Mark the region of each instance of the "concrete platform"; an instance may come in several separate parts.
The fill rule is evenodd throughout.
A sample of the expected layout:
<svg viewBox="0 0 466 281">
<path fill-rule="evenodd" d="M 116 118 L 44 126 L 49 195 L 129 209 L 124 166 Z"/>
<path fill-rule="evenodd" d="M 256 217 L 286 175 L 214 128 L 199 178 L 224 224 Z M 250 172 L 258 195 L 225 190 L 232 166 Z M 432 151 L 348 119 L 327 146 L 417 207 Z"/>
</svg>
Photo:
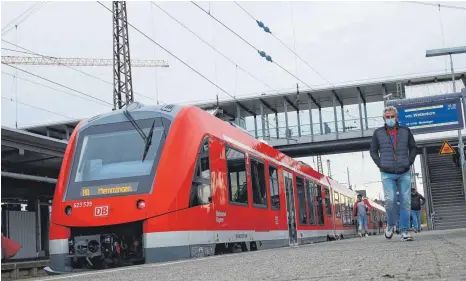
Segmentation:
<svg viewBox="0 0 466 281">
<path fill-rule="evenodd" d="M 36 280 L 72 280 L 81 281 L 94 280 L 105 281 L 128 280 L 134 281 L 143 280 L 171 280 L 178 281 L 205 280 L 220 281 L 233 280 L 237 281 L 254 280 L 466 280 L 466 229 L 424 232 L 414 235 L 416 241 L 408 242 L 400 242 L 400 235 L 395 235 L 392 240 L 387 240 L 382 236 L 375 236 L 367 238 L 359 238 L 302 246 L 295 248 L 287 248 L 210 257 L 194 260 L 189 260 L 158 264 L 153 264 L 63 276 L 53 276 Z"/>
</svg>

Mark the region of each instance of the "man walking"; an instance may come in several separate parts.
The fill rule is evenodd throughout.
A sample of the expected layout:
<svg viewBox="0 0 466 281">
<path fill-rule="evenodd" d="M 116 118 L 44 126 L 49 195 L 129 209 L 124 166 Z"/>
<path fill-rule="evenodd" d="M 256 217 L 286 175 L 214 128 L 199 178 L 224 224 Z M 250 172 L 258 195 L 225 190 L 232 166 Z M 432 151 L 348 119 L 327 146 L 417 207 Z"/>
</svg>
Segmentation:
<svg viewBox="0 0 466 281">
<path fill-rule="evenodd" d="M 413 241 L 412 237 L 409 233 L 411 202 L 410 185 L 411 187 L 410 167 L 414 162 L 416 155 L 416 145 L 413 134 L 408 127 L 400 126 L 398 122 L 398 113 L 396 107 L 390 106 L 383 109 L 383 118 L 386 124 L 374 132 L 370 149 L 370 154 L 373 160 L 380 170 L 384 192 L 385 205 L 387 217 L 387 225 L 385 231 L 385 236 L 388 240 L 392 238 L 396 222 L 395 211 L 397 183 L 399 187 L 400 217 L 399 215 L 401 239 L 403 241 Z"/>
<path fill-rule="evenodd" d="M 362 200 L 362 196 L 361 194 L 357 194 L 357 200 L 355 203 L 353 208 L 354 212 L 354 217 L 357 217 L 358 224 L 358 228 L 359 236 L 364 237 L 362 236 L 368 237 L 368 220 L 367 213 L 371 211 L 372 207 L 367 199 Z"/>
<path fill-rule="evenodd" d="M 411 189 L 411 213 L 413 220 L 413 225 L 414 231 L 415 233 L 421 231 L 422 228 L 421 223 L 421 208 L 425 203 L 426 201 L 424 197 L 419 193 L 417 191 L 413 186 Z"/>
</svg>

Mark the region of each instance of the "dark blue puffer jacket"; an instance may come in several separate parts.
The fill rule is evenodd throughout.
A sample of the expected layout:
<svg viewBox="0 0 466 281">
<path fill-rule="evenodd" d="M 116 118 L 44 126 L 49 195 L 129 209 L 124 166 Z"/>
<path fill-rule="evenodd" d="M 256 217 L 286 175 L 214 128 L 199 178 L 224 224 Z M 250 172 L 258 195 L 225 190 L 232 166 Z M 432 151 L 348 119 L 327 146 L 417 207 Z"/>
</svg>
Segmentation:
<svg viewBox="0 0 466 281">
<path fill-rule="evenodd" d="M 408 172 L 416 157 L 416 144 L 413 135 L 408 127 L 401 126 L 397 123 L 396 125 L 398 129 L 396 143 L 396 147 L 393 146 L 391 139 L 387 131 L 387 127 L 385 126 L 378 129 L 374 132 L 370 149 L 370 154 L 373 160 L 380 170 L 382 172 L 393 174 L 402 174 Z"/>
</svg>

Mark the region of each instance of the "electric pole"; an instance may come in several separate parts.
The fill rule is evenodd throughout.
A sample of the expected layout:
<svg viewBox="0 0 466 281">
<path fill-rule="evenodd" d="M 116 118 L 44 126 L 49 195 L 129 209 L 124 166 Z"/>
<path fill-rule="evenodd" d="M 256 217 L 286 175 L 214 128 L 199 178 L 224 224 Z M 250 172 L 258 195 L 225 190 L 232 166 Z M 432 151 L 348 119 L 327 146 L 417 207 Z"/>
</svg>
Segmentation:
<svg viewBox="0 0 466 281">
<path fill-rule="evenodd" d="M 126 1 L 113 1 L 113 64 L 114 68 L 113 75 L 114 80 L 113 103 L 113 110 L 120 109 L 134 101 L 133 94 L 131 68 L 129 43 L 129 39 L 127 21 L 127 16 Z M 121 97 L 124 96 L 124 101 Z"/>
<path fill-rule="evenodd" d="M 350 181 L 350 178 L 349 167 L 347 167 L 347 171 L 348 183 L 349 189 L 353 190 L 352 189 Z"/>
<path fill-rule="evenodd" d="M 331 168 L 330 161 L 331 163 L 330 159 L 327 159 L 327 163 L 328 175 L 329 178 L 333 179 L 332 177 Z"/>
<path fill-rule="evenodd" d="M 323 175 L 323 173 L 324 175 L 322 162 L 321 155 L 318 155 L 317 158 L 317 168 L 319 173 Z"/>
</svg>

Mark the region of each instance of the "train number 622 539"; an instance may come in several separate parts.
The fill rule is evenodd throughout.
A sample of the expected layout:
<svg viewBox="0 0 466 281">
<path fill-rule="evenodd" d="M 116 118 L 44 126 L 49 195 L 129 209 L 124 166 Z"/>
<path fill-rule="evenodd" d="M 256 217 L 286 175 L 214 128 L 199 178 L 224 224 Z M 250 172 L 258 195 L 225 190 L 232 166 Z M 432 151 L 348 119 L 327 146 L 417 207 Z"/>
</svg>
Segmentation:
<svg viewBox="0 0 466 281">
<path fill-rule="evenodd" d="M 92 202 L 90 201 L 86 201 L 84 202 L 78 202 L 74 203 L 74 208 L 86 207 L 90 207 L 92 206 Z"/>
</svg>

